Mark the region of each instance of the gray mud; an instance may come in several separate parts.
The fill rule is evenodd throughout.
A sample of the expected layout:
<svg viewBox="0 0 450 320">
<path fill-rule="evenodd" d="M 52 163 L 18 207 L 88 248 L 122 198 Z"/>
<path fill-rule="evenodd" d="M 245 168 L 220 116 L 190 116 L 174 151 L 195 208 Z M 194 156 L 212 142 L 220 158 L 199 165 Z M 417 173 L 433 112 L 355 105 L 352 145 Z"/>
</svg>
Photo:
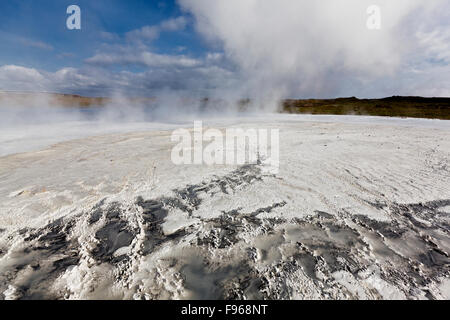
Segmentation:
<svg viewBox="0 0 450 320">
<path fill-rule="evenodd" d="M 395 291 L 398 297 L 409 299 L 439 299 L 443 297 L 437 288 L 442 280 L 450 276 L 449 239 L 449 214 L 440 209 L 450 205 L 450 199 L 440 199 L 426 203 L 399 204 L 380 201 L 368 203 L 378 210 L 389 213 L 391 221 L 376 221 L 362 214 L 351 215 L 344 210 L 337 212 L 316 211 L 304 218 L 282 219 L 283 208 L 290 202 L 286 200 L 248 212 L 240 208 L 220 213 L 217 218 L 202 218 L 195 213 L 202 206 L 204 198 L 233 193 L 270 177 L 264 176 L 258 166 L 245 166 L 223 177 L 214 177 L 197 185 L 190 185 L 174 190 L 173 195 L 154 199 L 136 198 L 134 206 L 102 200 L 89 211 L 69 219 L 59 219 L 40 229 L 21 229 L 9 235 L 23 244 L 12 249 L 0 248 L 0 298 L 19 299 L 64 299 L 79 294 L 68 287 L 64 291 L 52 289 L 65 273 L 83 264 L 88 265 L 87 274 L 97 266 L 108 267 L 113 275 L 110 286 L 119 287 L 123 298 L 263 299 L 295 299 L 308 298 L 343 299 L 388 299 L 387 290 Z M 184 212 L 196 223 L 170 234 L 164 234 L 163 226 L 168 216 L 178 209 Z M 280 218 L 267 218 L 267 213 L 277 213 Z M 154 276 L 139 276 L 144 270 Z M 89 237 L 80 238 L 80 230 Z"/>
</svg>

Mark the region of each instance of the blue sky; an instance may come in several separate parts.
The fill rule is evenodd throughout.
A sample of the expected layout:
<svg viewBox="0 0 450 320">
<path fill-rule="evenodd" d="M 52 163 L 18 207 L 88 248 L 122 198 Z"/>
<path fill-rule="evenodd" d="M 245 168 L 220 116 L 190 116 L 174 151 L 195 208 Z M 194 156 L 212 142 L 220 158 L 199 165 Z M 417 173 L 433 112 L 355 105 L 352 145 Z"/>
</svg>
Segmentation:
<svg viewBox="0 0 450 320">
<path fill-rule="evenodd" d="M 121 94 L 136 96 L 150 96 L 170 92 L 189 96 L 278 97 L 321 98 L 343 96 L 376 97 L 401 95 L 450 96 L 450 3 L 446 0 L 418 0 L 402 1 L 380 0 L 272 0 L 262 1 L 240 0 L 181 0 L 167 1 L 121 0 L 9 0 L 0 2 L 0 90 L 35 91 L 46 91 L 98 96 Z M 77 4 L 81 9 L 82 30 L 68 30 L 66 26 L 67 6 Z M 367 7 L 376 3 L 381 11 L 382 30 L 372 31 L 366 27 Z"/>
<path fill-rule="evenodd" d="M 147 25 L 156 25 L 165 20 L 181 16 L 180 8 L 172 1 L 146 1 L 142 0 L 132 1 L 115 0 L 101 1 L 80 0 L 76 1 L 54 0 L 10 0 L 0 2 L 0 40 L 3 44 L 0 53 L 0 64 L 15 64 L 30 67 L 37 67 L 52 71 L 68 66 L 75 67 L 81 66 L 84 60 L 94 55 L 101 45 L 114 44 L 115 39 L 102 37 L 103 32 L 120 35 Z M 185 30 L 167 33 L 153 42 L 152 47 L 159 53 L 173 53 L 183 48 L 185 53 L 192 55 L 200 55 L 204 53 L 205 49 L 201 40 L 189 25 Z M 67 30 L 66 25 L 66 7 L 75 3 L 80 6 L 82 13 L 82 30 Z"/>
<path fill-rule="evenodd" d="M 210 81 L 202 78 L 195 66 L 206 66 L 204 58 L 211 54 L 209 46 L 194 29 L 193 17 L 173 1 L 149 1 L 139 0 L 129 1 L 117 0 L 99 1 L 79 0 L 75 1 L 25 0 L 0 1 L 0 42 L 2 46 L 0 53 L 0 66 L 4 67 L 3 73 L 4 83 L 0 83 L 0 89 L 4 90 L 65 92 L 87 95 L 110 95 L 118 90 L 121 94 L 153 96 L 156 91 L 173 89 L 202 91 L 210 85 Z M 69 30 L 66 26 L 67 6 L 77 4 L 81 9 L 81 30 Z M 105 64 L 103 58 L 108 53 L 114 61 Z M 82 84 L 80 78 L 89 79 Z M 8 81 L 9 77 L 18 81 Z M 46 79 L 41 81 L 41 75 Z M 187 79 L 194 77 L 192 81 Z"/>
</svg>

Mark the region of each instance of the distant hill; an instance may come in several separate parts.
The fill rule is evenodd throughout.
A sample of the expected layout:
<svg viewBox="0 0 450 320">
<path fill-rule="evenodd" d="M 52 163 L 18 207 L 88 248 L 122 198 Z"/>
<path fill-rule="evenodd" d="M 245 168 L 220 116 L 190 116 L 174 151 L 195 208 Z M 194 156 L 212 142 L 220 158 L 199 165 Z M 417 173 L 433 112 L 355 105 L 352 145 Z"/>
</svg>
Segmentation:
<svg viewBox="0 0 450 320">
<path fill-rule="evenodd" d="M 114 99 L 106 97 L 86 97 L 78 95 L 53 93 L 17 92 L 0 91 L 0 106 L 11 106 L 15 105 L 24 106 L 31 106 L 35 105 L 38 106 L 44 104 L 48 106 L 63 107 L 98 107 L 105 106 L 115 101 L 120 101 L 120 98 Z M 142 103 L 154 101 L 154 98 L 127 98 L 127 102 Z"/>
<path fill-rule="evenodd" d="M 360 99 L 353 97 L 348 98 L 326 99 L 290 99 L 283 101 L 281 112 L 288 113 L 315 114 L 355 115 L 387 116 L 392 117 L 406 117 L 443 119 L 450 120 L 450 98 L 435 98 L 394 96 L 392 97 L 377 99 Z"/>
<path fill-rule="evenodd" d="M 359 99 L 355 97 L 330 99 L 286 99 L 281 102 L 280 112 L 285 113 L 314 114 L 353 115 L 363 115 L 399 117 L 429 118 L 450 120 L 450 98 L 436 98 L 400 96 L 394 96 L 380 99 Z M 0 106 L 9 106 L 16 105 L 23 106 L 44 104 L 57 107 L 101 107 L 106 106 L 114 101 L 112 98 L 104 97 L 87 97 L 69 94 L 47 93 L 15 92 L 5 92 L 0 91 Z M 137 103 L 150 103 L 155 102 L 156 98 L 127 98 L 126 102 Z M 239 110 L 246 110 L 246 106 L 250 103 L 250 99 L 244 99 L 238 102 Z M 207 108 L 207 104 L 215 104 L 219 101 L 206 99 L 198 101 Z"/>
<path fill-rule="evenodd" d="M 52 106 L 73 107 L 73 106 L 82 107 L 101 106 L 106 104 L 112 100 L 108 98 L 98 97 L 85 97 L 77 95 L 66 94 L 50 93 L 14 92 L 4 92 L 0 91 L 0 106 L 8 105 L 6 106 L 17 105 L 21 106 L 34 105 L 38 105 L 42 103 Z"/>
</svg>

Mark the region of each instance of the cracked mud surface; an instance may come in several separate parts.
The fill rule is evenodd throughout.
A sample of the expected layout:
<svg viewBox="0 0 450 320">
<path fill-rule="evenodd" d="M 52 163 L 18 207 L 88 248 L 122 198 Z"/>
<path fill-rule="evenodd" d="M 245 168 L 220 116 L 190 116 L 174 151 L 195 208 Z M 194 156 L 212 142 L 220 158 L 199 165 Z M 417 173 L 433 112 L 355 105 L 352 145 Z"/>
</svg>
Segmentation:
<svg viewBox="0 0 450 320">
<path fill-rule="evenodd" d="M 322 299 L 443 298 L 438 285 L 450 276 L 449 239 L 449 213 L 442 210 L 450 204 L 450 199 L 441 199 L 429 202 L 408 204 L 388 203 L 382 200 L 370 203 L 375 209 L 389 211 L 391 221 L 378 221 L 363 215 L 353 215 L 343 210 L 333 213 L 318 210 L 301 218 L 283 218 L 283 210 L 290 200 L 285 200 L 249 211 L 240 207 L 227 211 L 220 211 L 215 218 L 203 218 L 195 214 L 205 200 L 223 194 L 232 194 L 276 177 L 263 174 L 258 166 L 247 165 L 221 177 L 213 177 L 197 185 L 191 185 L 173 190 L 172 195 L 151 199 L 137 197 L 132 205 L 104 199 L 85 212 L 68 219 L 59 219 L 39 229 L 23 229 L 9 236 L 22 239 L 21 244 L 9 249 L 3 247 L 1 253 L 10 257 L 0 267 L 0 289 L 2 299 L 56 299 L 104 296 L 109 298 L 160 299 L 186 298 L 205 299 Z M 182 211 L 191 219 L 190 223 L 170 233 L 165 232 L 164 225 L 168 216 L 175 211 Z"/>
<path fill-rule="evenodd" d="M 268 174 L 263 163 L 238 167 L 176 166 L 170 160 L 170 132 L 148 132 L 100 136 L 66 142 L 35 152 L 0 157 L 0 299 L 346 299 L 450 299 L 450 170 L 450 127 L 444 122 L 427 122 L 427 127 L 415 126 L 412 120 L 406 120 L 412 126 L 373 124 L 374 118 L 362 124 L 304 122 L 289 118 L 279 122 L 249 123 L 247 127 L 280 128 L 280 169 L 278 175 Z"/>
</svg>

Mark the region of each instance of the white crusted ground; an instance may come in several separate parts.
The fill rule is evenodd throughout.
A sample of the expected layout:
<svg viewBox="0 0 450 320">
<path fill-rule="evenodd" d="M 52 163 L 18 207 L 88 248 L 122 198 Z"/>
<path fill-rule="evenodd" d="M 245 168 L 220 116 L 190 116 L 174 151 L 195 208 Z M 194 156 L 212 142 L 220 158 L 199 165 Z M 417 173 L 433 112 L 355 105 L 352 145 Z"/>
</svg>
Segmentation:
<svg viewBox="0 0 450 320">
<path fill-rule="evenodd" d="M 280 128 L 280 166 L 278 175 L 267 174 L 260 166 L 175 166 L 170 160 L 170 129 L 184 124 L 140 125 L 134 133 L 130 124 L 103 132 L 89 123 L 78 123 L 79 132 L 60 127 L 49 136 L 42 132 L 38 141 L 33 141 L 33 132 L 21 137 L 9 130 L 9 138 L 1 140 L 4 156 L 0 158 L 0 298 L 123 298 L 174 299 L 193 298 L 346 299 L 449 298 L 450 209 L 450 122 L 434 120 L 388 119 L 369 117 L 299 116 L 275 116 L 212 121 L 206 122 L 209 127 Z"/>
</svg>

